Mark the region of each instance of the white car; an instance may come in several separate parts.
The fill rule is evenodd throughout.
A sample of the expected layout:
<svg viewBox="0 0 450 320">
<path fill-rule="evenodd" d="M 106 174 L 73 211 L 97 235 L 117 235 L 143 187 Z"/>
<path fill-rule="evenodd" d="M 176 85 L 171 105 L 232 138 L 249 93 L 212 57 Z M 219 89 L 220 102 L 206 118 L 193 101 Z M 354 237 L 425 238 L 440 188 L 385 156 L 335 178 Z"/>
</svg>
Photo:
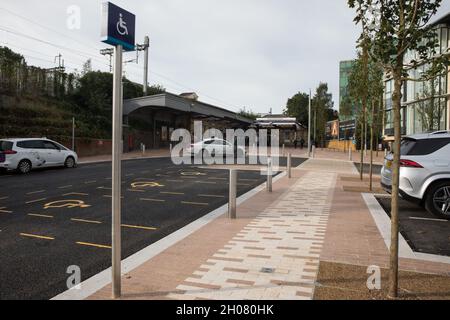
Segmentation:
<svg viewBox="0 0 450 320">
<path fill-rule="evenodd" d="M 48 167 L 64 166 L 68 168 L 72 168 L 76 167 L 78 159 L 77 154 L 58 143 L 45 138 L 35 139 L 27 139 L 0 139 L 0 169 L 5 170 L 16 170 L 21 173 L 29 173 L 32 169 Z"/>
<path fill-rule="evenodd" d="M 197 154 L 202 155 L 204 159 L 218 155 L 229 156 L 245 157 L 246 153 L 245 148 L 237 146 L 233 146 L 230 142 L 222 139 L 213 138 L 211 139 L 207 139 L 200 142 L 195 143 L 190 146 L 187 151 L 193 156 Z"/>
<path fill-rule="evenodd" d="M 450 219 L 450 132 L 443 131 L 415 135 L 403 138 L 401 144 L 400 177 L 400 195 L 405 199 L 409 201 L 424 205 L 429 212 L 441 218 Z M 386 158 L 381 173 L 381 185 L 386 191 L 390 192 L 392 188 L 392 171 L 393 155 L 389 154 Z"/>
</svg>

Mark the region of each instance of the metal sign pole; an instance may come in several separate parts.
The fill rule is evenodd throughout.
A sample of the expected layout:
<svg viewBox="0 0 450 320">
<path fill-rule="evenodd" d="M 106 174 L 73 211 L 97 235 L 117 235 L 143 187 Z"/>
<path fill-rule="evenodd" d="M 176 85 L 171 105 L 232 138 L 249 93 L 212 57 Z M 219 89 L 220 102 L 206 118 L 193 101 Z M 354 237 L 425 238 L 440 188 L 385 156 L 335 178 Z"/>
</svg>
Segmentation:
<svg viewBox="0 0 450 320">
<path fill-rule="evenodd" d="M 112 294 L 114 299 L 120 298 L 121 294 L 121 166 L 122 144 L 122 57 L 123 49 L 121 45 L 115 46 L 114 63 L 113 98 L 113 139 L 112 162 L 112 248 Z"/>
</svg>

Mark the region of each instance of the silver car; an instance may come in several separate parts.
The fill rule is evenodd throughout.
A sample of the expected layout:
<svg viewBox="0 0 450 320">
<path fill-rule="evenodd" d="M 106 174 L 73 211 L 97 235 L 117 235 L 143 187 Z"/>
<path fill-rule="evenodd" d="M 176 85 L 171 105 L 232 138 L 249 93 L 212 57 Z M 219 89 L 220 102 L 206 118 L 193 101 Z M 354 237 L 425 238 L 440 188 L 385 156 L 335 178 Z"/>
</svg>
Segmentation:
<svg viewBox="0 0 450 320">
<path fill-rule="evenodd" d="M 406 200 L 423 205 L 431 213 L 442 218 L 450 219 L 450 132 L 446 131 L 434 132 L 434 133 L 415 135 L 404 138 L 401 143 L 400 182 L 400 196 Z M 393 155 L 389 154 L 386 158 L 381 173 L 381 183 L 383 188 L 389 193 L 392 188 L 392 171 Z"/>
</svg>

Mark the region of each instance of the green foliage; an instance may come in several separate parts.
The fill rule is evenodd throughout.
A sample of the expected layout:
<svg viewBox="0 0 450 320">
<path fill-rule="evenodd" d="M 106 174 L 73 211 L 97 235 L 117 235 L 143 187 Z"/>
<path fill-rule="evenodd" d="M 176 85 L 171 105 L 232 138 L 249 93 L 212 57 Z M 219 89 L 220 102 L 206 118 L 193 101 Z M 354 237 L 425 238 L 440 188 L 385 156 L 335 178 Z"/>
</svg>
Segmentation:
<svg viewBox="0 0 450 320">
<path fill-rule="evenodd" d="M 336 114 L 334 109 L 333 111 L 333 103 L 331 94 L 328 91 L 328 83 L 320 83 L 313 98 L 312 102 L 312 106 L 313 126 L 314 130 L 313 137 L 315 136 L 318 143 L 325 141 L 325 133 L 326 123 L 336 119 Z"/>
<path fill-rule="evenodd" d="M 255 113 L 250 109 L 251 110 L 247 110 L 244 106 L 237 114 L 248 119 L 255 120 L 259 117 L 259 114 Z"/>
<path fill-rule="evenodd" d="M 27 65 L 22 56 L 5 47 L 0 47 L 0 136 L 71 136 L 72 117 L 76 117 L 77 127 L 77 135 L 88 138 L 110 138 L 111 134 L 112 102 L 112 89 L 113 79 L 112 74 L 98 71 L 93 71 L 89 60 L 85 63 L 81 74 L 66 73 L 58 69 L 43 69 Z M 123 78 L 123 91 L 124 99 L 136 98 L 144 95 L 142 86 Z M 160 86 L 153 86 L 148 89 L 149 95 L 164 92 L 164 88 Z"/>
<path fill-rule="evenodd" d="M 288 99 L 284 112 L 287 116 L 296 118 L 298 122 L 304 125 L 308 126 L 308 120 L 309 98 L 309 94 L 300 92 L 299 92 L 292 97 L 293 98 Z"/>
</svg>

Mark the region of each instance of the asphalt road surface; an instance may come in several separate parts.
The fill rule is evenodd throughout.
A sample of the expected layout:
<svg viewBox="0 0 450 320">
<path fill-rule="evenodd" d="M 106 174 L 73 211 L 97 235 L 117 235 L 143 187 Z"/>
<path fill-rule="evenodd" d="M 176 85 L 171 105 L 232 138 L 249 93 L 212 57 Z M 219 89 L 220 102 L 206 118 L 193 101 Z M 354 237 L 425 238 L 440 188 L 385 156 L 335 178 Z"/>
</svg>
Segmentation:
<svg viewBox="0 0 450 320">
<path fill-rule="evenodd" d="M 0 299 L 49 299 L 66 290 L 67 268 L 74 265 L 80 267 L 83 281 L 111 266 L 111 163 L 98 163 L 80 166 L 75 169 L 54 169 L 35 171 L 28 175 L 8 174 L 0 176 L 1 185 L 0 196 Z M 129 256 L 196 220 L 228 202 L 228 170 L 200 169 L 194 166 L 174 166 L 168 158 L 123 161 L 122 252 L 122 259 Z M 238 178 L 238 195 L 242 195 L 266 181 L 259 171 L 240 171 Z M 305 159 L 293 159 L 293 164 L 297 166 Z"/>
<path fill-rule="evenodd" d="M 429 213 L 421 206 L 400 199 L 399 206 L 399 221 L 401 233 L 412 249 L 417 252 L 441 255 L 446 256 L 450 256 L 450 221 L 442 219 L 440 219 Z M 377 199 L 389 216 L 391 205 L 391 198 L 379 198 Z"/>
</svg>

